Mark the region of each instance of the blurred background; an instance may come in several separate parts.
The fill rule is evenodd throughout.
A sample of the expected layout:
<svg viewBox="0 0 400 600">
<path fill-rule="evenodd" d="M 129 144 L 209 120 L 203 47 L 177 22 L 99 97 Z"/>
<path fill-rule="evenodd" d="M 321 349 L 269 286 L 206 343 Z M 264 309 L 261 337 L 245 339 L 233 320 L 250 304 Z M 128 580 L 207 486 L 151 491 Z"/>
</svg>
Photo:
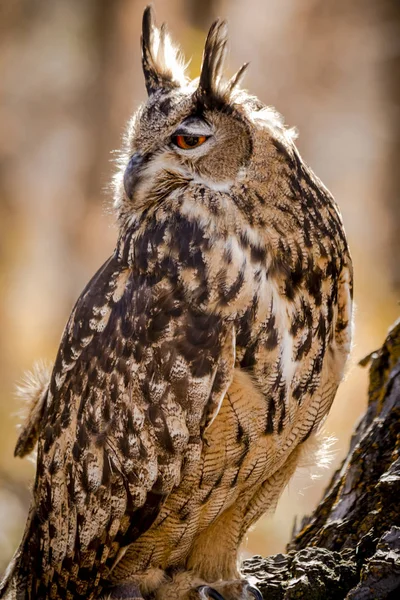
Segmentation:
<svg viewBox="0 0 400 600">
<path fill-rule="evenodd" d="M 34 470 L 33 462 L 13 458 L 19 407 L 14 395 L 15 384 L 38 357 L 53 361 L 63 328 L 73 304 L 86 282 L 112 251 L 116 237 L 108 185 L 114 169 L 112 150 L 119 147 L 126 120 L 145 96 L 138 45 L 144 0 L 0 0 L 0 573 L 6 567 L 24 527 Z M 381 345 L 388 327 L 399 314 L 400 288 L 400 4 L 394 0 L 154 0 L 159 23 L 165 20 L 191 62 L 190 75 L 198 76 L 205 34 L 214 17 L 227 17 L 230 29 L 229 75 L 245 61 L 252 62 L 244 84 L 264 102 L 275 106 L 284 116 L 287 124 L 299 128 L 299 151 L 333 193 L 341 208 L 353 256 L 355 272 L 356 330 L 352 364 L 325 426 L 328 433 L 337 436 L 333 464 L 316 482 L 311 479 L 312 468 L 302 469 L 286 490 L 274 517 L 264 517 L 249 535 L 244 550 L 245 554 L 283 552 L 295 520 L 310 512 L 319 499 L 332 471 L 346 454 L 352 429 L 366 407 L 367 371 L 357 365 L 358 360 Z"/>
</svg>

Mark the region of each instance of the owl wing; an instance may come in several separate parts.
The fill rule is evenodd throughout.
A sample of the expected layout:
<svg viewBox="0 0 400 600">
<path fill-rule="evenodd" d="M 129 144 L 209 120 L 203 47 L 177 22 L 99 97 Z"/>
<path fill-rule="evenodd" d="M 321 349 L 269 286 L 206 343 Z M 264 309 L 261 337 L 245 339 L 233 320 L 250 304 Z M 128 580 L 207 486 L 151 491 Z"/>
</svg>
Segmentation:
<svg viewBox="0 0 400 600">
<path fill-rule="evenodd" d="M 215 315 L 201 313 L 189 305 L 178 285 L 163 277 L 150 279 L 136 274 L 111 257 L 87 286 L 77 303 L 66 327 L 52 374 L 39 438 L 37 472 L 34 491 L 34 505 L 25 539 L 24 555 L 32 561 L 28 569 L 32 597 L 91 598 L 126 546 L 151 526 L 167 496 L 200 453 L 202 432 L 215 416 L 232 378 L 235 358 L 235 343 L 233 326 Z"/>
</svg>

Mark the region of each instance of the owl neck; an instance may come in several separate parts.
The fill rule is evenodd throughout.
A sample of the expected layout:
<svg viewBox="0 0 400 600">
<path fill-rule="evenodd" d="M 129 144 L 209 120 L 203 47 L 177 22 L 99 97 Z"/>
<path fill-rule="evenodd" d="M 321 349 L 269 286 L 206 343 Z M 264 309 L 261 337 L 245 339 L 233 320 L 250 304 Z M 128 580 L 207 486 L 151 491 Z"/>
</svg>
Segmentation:
<svg viewBox="0 0 400 600">
<path fill-rule="evenodd" d="M 204 310 L 221 313 L 232 318 L 247 309 L 260 285 L 260 280 L 264 281 L 268 255 L 263 235 L 258 230 L 256 220 L 251 226 L 245 213 L 241 210 L 239 201 L 235 202 L 235 196 L 240 192 L 233 188 L 229 192 L 216 192 L 199 185 L 168 198 L 161 205 L 151 208 L 122 230 L 116 251 L 117 259 L 132 270 L 138 281 L 146 281 L 155 284 L 162 282 L 170 288 L 178 288 L 189 302 Z"/>
<path fill-rule="evenodd" d="M 316 281 L 320 281 L 320 273 L 330 269 L 330 262 L 335 266 L 344 244 L 339 218 L 329 194 L 305 171 L 301 173 L 301 178 L 283 181 L 283 172 L 288 166 L 284 160 L 276 174 L 283 185 L 269 186 L 270 194 L 265 197 L 265 181 L 243 181 L 232 186 L 229 191 L 216 191 L 199 184 L 176 189 L 159 203 L 149 207 L 122 228 L 116 252 L 117 259 L 140 279 L 156 283 L 165 280 L 170 287 L 179 287 L 187 299 L 205 309 L 233 316 L 245 312 L 257 295 L 265 305 L 270 303 L 271 288 L 285 301 L 293 301 L 295 293 L 303 280 L 303 272 L 316 273 Z"/>
</svg>

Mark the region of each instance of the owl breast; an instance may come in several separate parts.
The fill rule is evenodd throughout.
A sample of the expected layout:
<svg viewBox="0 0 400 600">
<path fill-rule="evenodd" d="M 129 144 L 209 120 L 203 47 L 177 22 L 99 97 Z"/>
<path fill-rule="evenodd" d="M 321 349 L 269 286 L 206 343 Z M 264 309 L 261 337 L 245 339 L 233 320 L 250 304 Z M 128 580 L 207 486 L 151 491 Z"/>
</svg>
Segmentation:
<svg viewBox="0 0 400 600">
<path fill-rule="evenodd" d="M 296 447 L 310 436 L 328 410 L 342 373 L 346 352 L 338 347 L 335 333 L 339 283 L 331 277 L 327 283 L 321 275 L 318 283 L 304 275 L 291 298 L 286 294 L 285 281 L 291 277 L 291 265 L 312 264 L 308 255 L 299 249 L 295 257 L 287 254 L 285 263 L 281 262 L 260 241 L 255 232 L 238 239 L 227 223 L 216 232 L 212 225 L 214 220 L 203 220 L 194 220 L 193 212 L 200 210 L 198 205 L 190 215 L 177 219 L 181 231 L 165 232 L 163 247 L 179 273 L 188 297 L 199 303 L 204 311 L 218 312 L 233 321 L 236 338 L 236 360 L 232 383 L 224 397 L 216 417 L 205 431 L 203 440 L 192 440 L 192 451 L 182 469 L 182 478 L 179 485 L 168 497 L 152 527 L 130 546 L 123 558 L 112 572 L 116 581 L 135 572 L 143 572 L 151 565 L 164 568 L 189 564 L 193 555 L 202 556 L 202 552 L 192 550 L 207 539 L 207 532 L 227 516 L 238 519 L 237 543 L 251 524 L 276 503 L 278 486 L 270 484 L 272 479 L 279 476 L 279 469 L 297 452 Z M 285 469 L 285 477 L 289 477 L 291 470 Z M 235 518 L 231 510 L 239 511 Z"/>
</svg>

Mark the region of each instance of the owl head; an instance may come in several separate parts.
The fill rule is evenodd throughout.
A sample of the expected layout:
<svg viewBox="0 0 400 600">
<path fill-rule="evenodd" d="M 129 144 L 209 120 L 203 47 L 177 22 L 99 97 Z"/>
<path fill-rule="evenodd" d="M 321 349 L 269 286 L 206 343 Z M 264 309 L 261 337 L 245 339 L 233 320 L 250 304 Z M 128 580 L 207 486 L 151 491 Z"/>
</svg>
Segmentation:
<svg viewBox="0 0 400 600">
<path fill-rule="evenodd" d="M 218 20 L 213 23 L 206 38 L 200 76 L 193 81 L 187 77 L 180 51 L 172 43 L 165 26 L 156 27 L 151 6 L 144 10 L 141 44 L 143 69 L 148 98 L 133 117 L 128 127 L 125 146 L 116 180 L 116 207 L 121 219 L 134 218 L 152 203 L 161 201 L 163 197 L 182 186 L 197 185 L 219 192 L 227 192 L 263 172 L 267 178 L 273 168 L 268 163 L 270 155 L 279 152 L 282 145 L 292 147 L 292 133 L 285 128 L 279 115 L 239 87 L 248 64 L 244 64 L 232 78 L 224 79 L 223 70 L 227 47 L 227 29 L 225 21 Z"/>
</svg>

